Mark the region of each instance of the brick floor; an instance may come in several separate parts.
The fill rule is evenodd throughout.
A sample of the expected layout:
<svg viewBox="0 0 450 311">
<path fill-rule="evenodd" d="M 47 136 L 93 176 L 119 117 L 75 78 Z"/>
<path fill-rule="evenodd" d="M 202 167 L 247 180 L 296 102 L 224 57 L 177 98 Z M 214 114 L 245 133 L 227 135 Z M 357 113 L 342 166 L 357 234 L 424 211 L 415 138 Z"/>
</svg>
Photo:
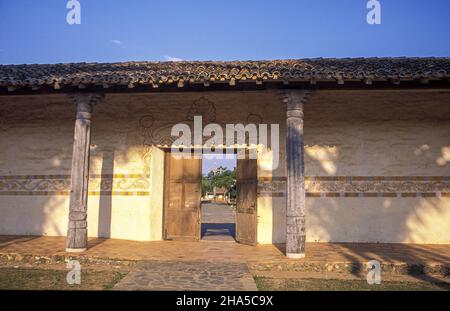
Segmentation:
<svg viewBox="0 0 450 311">
<path fill-rule="evenodd" d="M 113 239 L 89 238 L 89 250 L 77 255 L 104 258 L 127 260 L 154 260 L 177 261 L 240 262 L 252 263 L 265 262 L 286 262 L 290 261 L 284 255 L 284 245 L 259 245 L 255 247 L 243 245 L 236 243 L 227 243 L 211 241 L 192 242 L 168 241 L 143 242 Z M 295 262 L 323 262 L 358 263 L 376 260 L 385 263 L 443 264 L 448 265 L 450 261 L 450 245 L 386 244 L 324 243 L 307 243 L 306 249 L 307 255 L 305 259 L 298 260 Z M 32 254 L 37 256 L 68 255 L 65 251 L 65 237 L 0 236 L 0 255 L 13 253 L 24 254 Z"/>
</svg>

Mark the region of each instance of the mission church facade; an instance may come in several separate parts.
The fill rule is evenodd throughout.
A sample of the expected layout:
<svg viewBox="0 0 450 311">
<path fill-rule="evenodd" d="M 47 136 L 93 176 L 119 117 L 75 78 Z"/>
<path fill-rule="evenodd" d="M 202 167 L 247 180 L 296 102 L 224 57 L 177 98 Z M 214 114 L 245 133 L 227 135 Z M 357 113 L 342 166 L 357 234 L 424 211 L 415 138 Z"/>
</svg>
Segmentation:
<svg viewBox="0 0 450 311">
<path fill-rule="evenodd" d="M 294 259 L 305 256 L 305 242 L 450 243 L 450 58 L 375 58 L 371 59 L 323 59 L 243 62 L 137 62 L 104 64 L 0 65 L 0 235 L 67 236 L 67 251 L 82 251 L 89 247 L 87 237 L 101 237 L 145 241 L 200 238 L 201 159 L 173 159 L 170 148 L 176 138 L 171 135 L 172 125 L 182 123 L 193 126 L 194 116 L 201 116 L 204 124 L 279 124 L 279 164 L 274 166 L 270 155 L 257 151 L 257 159 L 238 159 L 237 241 L 246 244 L 286 243 L 286 254 Z M 250 149 L 248 145 L 223 146 L 227 150 Z"/>
</svg>

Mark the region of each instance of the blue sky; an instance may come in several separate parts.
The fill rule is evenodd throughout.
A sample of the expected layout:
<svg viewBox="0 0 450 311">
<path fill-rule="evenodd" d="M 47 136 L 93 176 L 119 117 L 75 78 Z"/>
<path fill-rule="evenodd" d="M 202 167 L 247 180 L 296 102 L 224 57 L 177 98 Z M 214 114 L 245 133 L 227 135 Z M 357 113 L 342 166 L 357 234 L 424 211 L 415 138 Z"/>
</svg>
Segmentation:
<svg viewBox="0 0 450 311">
<path fill-rule="evenodd" d="M 216 157 L 212 156 L 208 157 L 210 158 L 203 157 L 202 164 L 202 174 L 206 174 L 212 169 L 216 168 L 220 166 L 226 167 L 227 169 L 232 170 L 236 167 L 237 163 L 236 155 L 220 155 Z"/>
<path fill-rule="evenodd" d="M 82 7 L 82 25 L 67 25 L 66 20 L 66 0 L 0 0 L 0 64 L 78 62 L 109 62 L 135 60 L 150 60 L 161 61 L 173 58 L 188 60 L 247 60 L 322 57 L 413 56 L 450 56 L 450 0 L 381 0 L 382 10 L 382 25 L 370 25 L 366 24 L 367 0 L 307 0 L 279 1 L 247 0 L 207 1 L 97 0 L 79 0 Z"/>
</svg>

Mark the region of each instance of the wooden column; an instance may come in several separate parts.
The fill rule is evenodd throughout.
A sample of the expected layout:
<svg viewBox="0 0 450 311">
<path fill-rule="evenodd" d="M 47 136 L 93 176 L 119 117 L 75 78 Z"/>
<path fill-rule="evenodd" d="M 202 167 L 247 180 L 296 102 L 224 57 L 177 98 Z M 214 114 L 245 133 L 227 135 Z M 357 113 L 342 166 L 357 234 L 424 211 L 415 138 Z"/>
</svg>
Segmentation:
<svg viewBox="0 0 450 311">
<path fill-rule="evenodd" d="M 74 134 L 72 163 L 71 186 L 69 209 L 69 216 L 67 236 L 66 249 L 67 252 L 81 252 L 87 250 L 87 207 L 88 193 L 89 171 L 90 143 L 90 138 L 91 116 L 94 104 L 101 99 L 101 95 L 97 94 L 74 94 L 68 96 L 76 105 L 77 110 Z"/>
<path fill-rule="evenodd" d="M 305 219 L 305 207 L 304 146 L 303 121 L 303 106 L 310 96 L 310 91 L 287 91 L 283 93 L 287 109 L 286 140 L 287 194 L 286 221 L 286 256 L 289 258 L 305 258 L 305 253 L 306 232 Z"/>
</svg>

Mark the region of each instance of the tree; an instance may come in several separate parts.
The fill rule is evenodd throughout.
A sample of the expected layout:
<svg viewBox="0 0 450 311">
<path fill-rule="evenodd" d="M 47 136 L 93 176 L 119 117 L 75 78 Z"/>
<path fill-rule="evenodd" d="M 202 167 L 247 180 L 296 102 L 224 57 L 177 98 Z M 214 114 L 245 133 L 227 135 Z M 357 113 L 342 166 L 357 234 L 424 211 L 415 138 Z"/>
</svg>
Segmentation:
<svg viewBox="0 0 450 311">
<path fill-rule="evenodd" d="M 214 187 L 223 188 L 228 192 L 232 190 L 236 183 L 236 168 L 232 171 L 221 166 L 211 171 L 206 175 L 202 179 L 202 194 L 204 195 L 208 192 L 212 191 Z"/>
<path fill-rule="evenodd" d="M 213 187 L 210 180 L 209 180 L 207 176 L 203 176 L 202 179 L 202 196 L 205 196 L 208 192 L 212 192 L 213 188 Z"/>
<path fill-rule="evenodd" d="M 213 186 L 227 189 L 228 191 L 236 182 L 236 170 L 230 171 L 231 170 L 227 170 L 222 173 L 215 176 L 212 182 Z"/>
</svg>

